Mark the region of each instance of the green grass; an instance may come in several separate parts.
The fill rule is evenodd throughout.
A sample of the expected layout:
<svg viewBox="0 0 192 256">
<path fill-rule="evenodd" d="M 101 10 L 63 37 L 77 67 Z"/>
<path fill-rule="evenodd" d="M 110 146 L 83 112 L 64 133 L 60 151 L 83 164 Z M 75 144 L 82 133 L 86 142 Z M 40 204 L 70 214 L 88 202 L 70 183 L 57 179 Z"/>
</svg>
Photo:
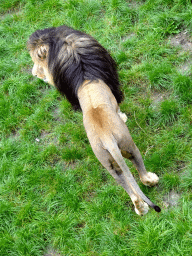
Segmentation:
<svg viewBox="0 0 192 256">
<path fill-rule="evenodd" d="M 0 256 L 42 256 L 47 254 L 50 248 L 61 255 L 117 256 L 138 255 L 145 256 L 191 255 L 192 247 L 192 149 L 192 68 L 188 74 L 181 73 L 179 67 L 191 61 L 192 50 L 183 50 L 182 45 L 172 46 L 169 39 L 182 32 L 187 31 L 188 37 L 192 39 L 192 1 L 184 0 L 133 1 L 113 0 L 102 1 L 76 0 L 57 1 L 53 0 L 42 1 L 26 0 L 2 0 L 0 4 L 1 16 L 0 35 L 0 77 L 1 81 L 0 90 Z M 125 96 L 121 108 L 128 116 L 127 124 L 134 140 L 142 153 L 147 169 L 156 173 L 160 178 L 159 185 L 153 188 L 147 188 L 138 181 L 143 191 L 163 209 L 159 215 L 151 210 L 144 218 L 136 215 L 129 197 L 100 164 L 91 150 L 82 122 L 82 112 L 74 112 L 69 104 L 54 88 L 31 76 L 32 61 L 26 49 L 26 41 L 35 30 L 65 24 L 84 31 L 95 37 L 103 46 L 109 50 L 118 65 L 119 76 Z M 172 190 L 180 196 L 175 207 L 167 207 L 165 200 Z M 129 164 L 132 172 L 136 175 L 134 168 Z"/>
</svg>

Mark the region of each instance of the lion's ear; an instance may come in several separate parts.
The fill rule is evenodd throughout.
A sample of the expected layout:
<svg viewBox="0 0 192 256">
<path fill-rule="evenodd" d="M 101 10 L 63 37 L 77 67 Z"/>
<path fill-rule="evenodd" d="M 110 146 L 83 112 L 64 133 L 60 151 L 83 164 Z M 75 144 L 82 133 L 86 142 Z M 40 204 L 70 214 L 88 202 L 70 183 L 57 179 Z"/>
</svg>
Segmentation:
<svg viewBox="0 0 192 256">
<path fill-rule="evenodd" d="M 42 47 L 41 45 L 37 51 L 37 55 L 39 59 L 40 58 L 42 60 L 46 59 L 48 52 L 48 46 L 46 45 L 42 45 Z"/>
</svg>

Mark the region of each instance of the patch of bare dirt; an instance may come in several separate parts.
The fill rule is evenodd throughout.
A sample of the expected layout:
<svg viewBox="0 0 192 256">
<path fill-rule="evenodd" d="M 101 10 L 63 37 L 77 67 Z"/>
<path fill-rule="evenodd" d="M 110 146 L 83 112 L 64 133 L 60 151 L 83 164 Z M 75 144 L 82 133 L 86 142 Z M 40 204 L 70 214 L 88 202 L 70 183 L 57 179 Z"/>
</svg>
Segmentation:
<svg viewBox="0 0 192 256">
<path fill-rule="evenodd" d="M 185 31 L 183 31 L 178 34 L 170 39 L 170 44 L 176 47 L 180 47 L 181 49 L 180 53 L 187 52 L 189 53 L 189 57 L 192 56 L 192 38 L 187 31 L 186 29 Z M 190 75 L 192 72 L 192 61 L 190 57 L 189 60 L 185 62 L 181 65 L 178 68 L 178 70 L 181 74 L 186 75 Z"/>
<path fill-rule="evenodd" d="M 159 104 L 163 101 L 168 98 L 169 95 L 166 93 L 154 92 L 151 96 L 152 104 L 151 102 L 151 107 L 154 108 L 158 107 Z"/>
<path fill-rule="evenodd" d="M 56 108 L 53 112 L 53 117 L 54 117 L 56 121 L 60 122 L 63 121 L 63 116 L 62 118 L 61 110 L 58 108 Z"/>
<path fill-rule="evenodd" d="M 135 33 L 131 33 L 123 37 L 122 38 L 122 42 L 124 42 L 133 38 L 137 35 L 133 34 Z"/>
<path fill-rule="evenodd" d="M 192 71 L 192 60 L 190 61 L 188 61 L 183 64 L 184 65 L 179 66 L 179 68 L 178 69 L 181 74 L 186 75 L 184 74 L 189 75 L 190 75 Z"/>
<path fill-rule="evenodd" d="M 13 7 L 9 9 L 6 11 L 2 11 L 2 13 L 0 15 L 1 19 L 4 19 L 8 17 L 6 16 L 12 16 L 10 17 L 17 16 L 18 16 L 22 14 L 21 8 L 18 6 L 14 6 L 16 7 Z"/>
<path fill-rule="evenodd" d="M 182 32 L 181 32 L 175 36 L 171 38 L 170 43 L 174 46 L 180 46 L 184 51 L 188 51 L 192 52 L 192 39 L 186 30 Z"/>
<path fill-rule="evenodd" d="M 180 198 L 180 194 L 178 194 L 178 193 L 174 191 L 170 191 L 168 195 L 164 196 L 164 198 L 163 202 L 166 208 L 173 207 L 177 206 L 178 204 L 178 202 Z"/>
<path fill-rule="evenodd" d="M 56 250 L 50 249 L 46 252 L 47 253 L 43 255 L 46 256 L 62 256 L 62 255 L 55 251 Z"/>
<path fill-rule="evenodd" d="M 127 3 L 130 8 L 135 9 L 139 8 L 142 4 L 143 5 L 142 1 L 128 0 Z"/>
</svg>

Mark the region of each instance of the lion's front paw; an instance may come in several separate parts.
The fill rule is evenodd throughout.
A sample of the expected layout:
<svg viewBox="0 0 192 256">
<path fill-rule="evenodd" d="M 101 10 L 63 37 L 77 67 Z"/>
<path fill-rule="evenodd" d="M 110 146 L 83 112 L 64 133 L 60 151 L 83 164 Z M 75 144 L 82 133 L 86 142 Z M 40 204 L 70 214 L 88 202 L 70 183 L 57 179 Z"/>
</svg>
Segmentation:
<svg viewBox="0 0 192 256">
<path fill-rule="evenodd" d="M 159 180 L 158 176 L 154 173 L 148 172 L 147 175 L 141 178 L 142 183 L 147 186 L 153 186 L 157 184 Z"/>
<path fill-rule="evenodd" d="M 149 209 L 148 204 L 144 202 L 141 198 L 135 198 L 133 201 L 133 202 L 135 206 L 135 211 L 138 215 L 142 216 L 146 214 L 147 214 L 147 213 Z"/>
</svg>

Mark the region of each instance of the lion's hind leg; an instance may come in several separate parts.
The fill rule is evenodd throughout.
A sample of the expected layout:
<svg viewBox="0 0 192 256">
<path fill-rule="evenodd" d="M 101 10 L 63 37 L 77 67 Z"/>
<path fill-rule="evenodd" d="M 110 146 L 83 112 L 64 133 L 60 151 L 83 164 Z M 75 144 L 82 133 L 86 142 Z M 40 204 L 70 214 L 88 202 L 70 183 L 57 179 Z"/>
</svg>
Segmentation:
<svg viewBox="0 0 192 256">
<path fill-rule="evenodd" d="M 122 186 L 129 195 L 135 207 L 135 212 L 139 215 L 143 215 L 147 213 L 149 208 L 147 203 L 144 202 L 139 195 L 136 194 L 130 186 L 127 181 L 127 179 L 125 175 L 122 171 L 118 165 L 114 160 L 110 154 L 107 150 L 102 150 L 102 154 L 97 155 L 96 155 L 98 159 L 101 163 L 109 172 L 114 178 L 118 184 Z"/>
<path fill-rule="evenodd" d="M 123 150 L 121 151 L 123 156 L 124 157 L 132 161 L 134 165 L 138 171 L 140 178 L 141 181 L 144 185 L 149 186 L 153 186 L 157 184 L 159 180 L 158 176 L 155 173 L 147 172 L 145 167 L 144 164 L 142 157 L 139 150 L 136 146 L 133 147 L 135 147 L 132 151 L 132 153 L 127 152 L 129 151 Z"/>
<path fill-rule="evenodd" d="M 143 201 L 139 195 L 135 194 L 135 193 L 129 185 L 124 174 L 115 161 L 114 160 L 111 164 L 110 169 L 107 170 L 110 172 L 110 173 L 115 179 L 125 190 L 129 195 L 135 207 L 135 212 L 139 215 L 145 215 L 148 211 L 149 209 L 148 204 Z"/>
</svg>

